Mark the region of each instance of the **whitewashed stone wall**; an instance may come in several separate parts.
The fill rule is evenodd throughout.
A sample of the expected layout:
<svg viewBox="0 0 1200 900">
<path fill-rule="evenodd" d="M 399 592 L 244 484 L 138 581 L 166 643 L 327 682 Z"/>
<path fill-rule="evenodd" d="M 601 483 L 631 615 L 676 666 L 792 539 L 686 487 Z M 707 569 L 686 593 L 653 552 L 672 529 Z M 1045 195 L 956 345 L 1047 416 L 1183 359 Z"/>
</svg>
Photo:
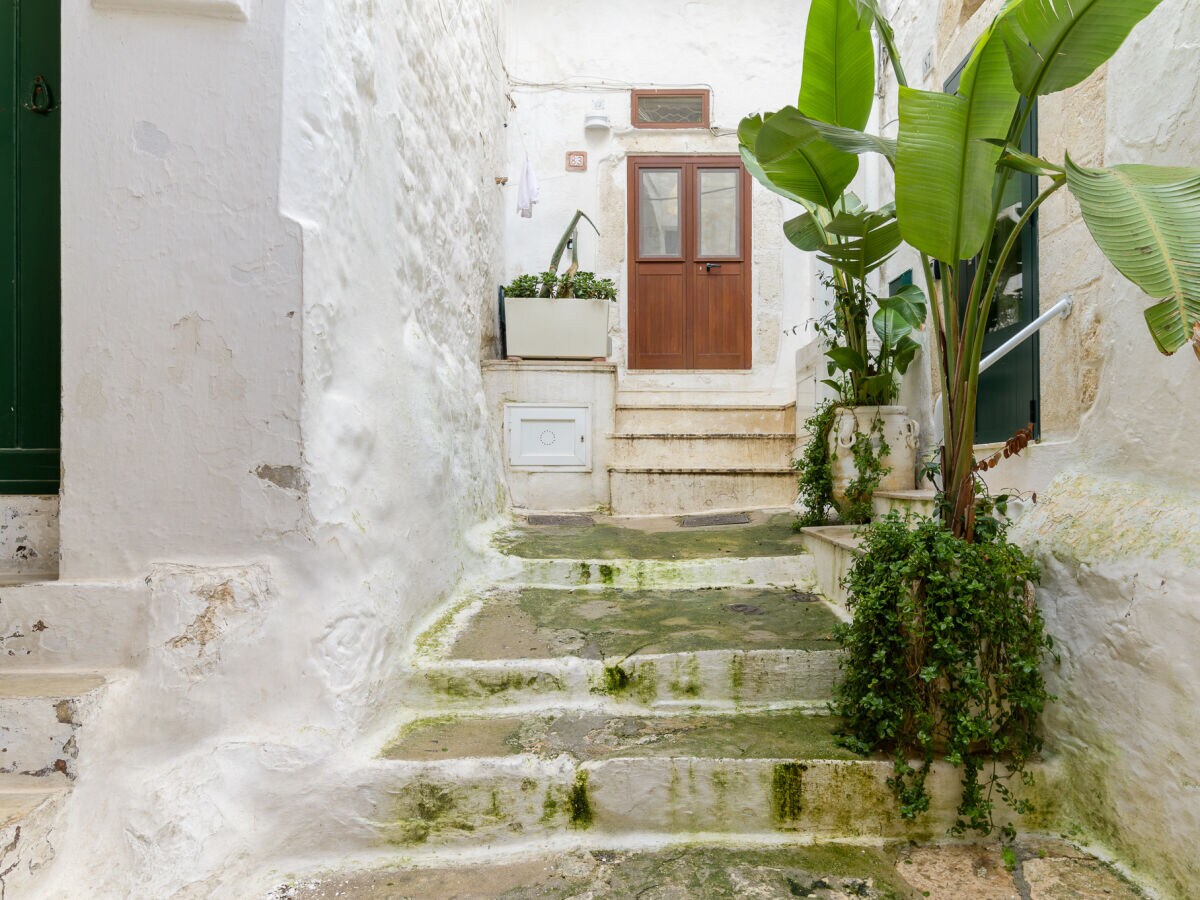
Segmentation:
<svg viewBox="0 0 1200 900">
<path fill-rule="evenodd" d="M 478 359 L 494 337 L 494 291 L 500 275 L 503 120 L 502 7 L 492 2 L 281 0 L 104 2 L 63 6 L 64 371 L 62 583 L 6 591 L 0 613 L 23 638 L 10 649 L 23 666 L 119 665 L 96 718 L 80 735 L 79 778 L 63 811 L 24 834 L 19 867 L 5 877 L 10 895 L 63 897 L 234 896 L 267 887 L 288 858 L 335 860 L 346 834 L 364 834 L 374 800 L 362 785 L 381 732 L 403 699 L 389 685 L 411 624 L 474 569 L 465 533 L 503 507 L 499 457 L 489 433 Z"/>
<path fill-rule="evenodd" d="M 996 470 L 991 486 L 1039 491 L 1039 502 L 1014 530 L 1014 538 L 1035 550 L 1044 572 L 1039 598 L 1063 662 L 1046 670 L 1059 700 L 1047 714 L 1048 738 L 1063 774 L 1053 787 L 1060 827 L 1105 849 L 1170 896 L 1193 897 L 1200 873 L 1193 848 L 1200 845 L 1200 739 L 1193 711 L 1200 706 L 1200 660 L 1186 642 L 1200 627 L 1196 546 L 1200 486 L 1193 468 L 1200 439 L 1200 405 L 1186 401 L 1200 390 L 1200 366 L 1187 349 L 1170 359 L 1157 354 L 1143 320 L 1147 299 L 1119 275 L 1096 249 L 1066 192 L 1040 214 L 1041 297 L 1044 308 L 1068 292 L 1077 300 L 1072 318 L 1047 326 L 1041 346 L 1044 442 Z M 1194 64 L 1200 42 L 1200 1 L 1164 0 L 1104 69 L 1078 87 L 1040 102 L 1041 152 L 1059 160 L 1064 150 L 1089 165 L 1135 162 L 1194 166 L 1200 157 L 1200 73 Z M 937 90 L 1003 2 L 892 0 L 891 11 L 910 81 Z M 928 403 L 928 381 L 906 385 L 907 397 L 918 408 Z M 892 89 L 882 120 L 895 121 L 895 93 Z M 898 258 L 889 272 L 906 269 L 913 260 Z M 926 76 L 923 63 L 928 50 L 935 68 Z"/>
</svg>

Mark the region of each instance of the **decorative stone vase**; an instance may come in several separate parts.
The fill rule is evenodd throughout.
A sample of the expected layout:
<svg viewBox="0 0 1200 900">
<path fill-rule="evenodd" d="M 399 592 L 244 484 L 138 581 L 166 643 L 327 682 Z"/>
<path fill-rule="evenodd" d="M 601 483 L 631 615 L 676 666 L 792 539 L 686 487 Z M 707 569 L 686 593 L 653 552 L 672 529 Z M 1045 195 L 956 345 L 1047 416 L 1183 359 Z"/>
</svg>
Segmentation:
<svg viewBox="0 0 1200 900">
<path fill-rule="evenodd" d="M 506 348 L 508 356 L 532 359 L 605 359 L 608 354 L 608 336 L 609 308 L 614 304 L 607 300 L 566 298 L 562 299 L 504 297 Z"/>
<path fill-rule="evenodd" d="M 879 436 L 870 434 L 875 418 L 882 420 L 882 435 L 889 448 L 889 453 L 880 460 L 882 467 L 892 469 L 881 481 L 877 490 L 891 491 L 914 490 L 916 486 L 916 458 L 919 442 L 919 424 L 907 416 L 906 406 L 863 406 L 853 408 L 841 407 L 837 409 L 829 436 L 829 445 L 833 484 L 832 496 L 839 509 L 844 508 L 846 501 L 846 488 L 858 475 L 852 451 L 857 434 L 871 435 L 873 450 L 879 451 Z"/>
</svg>

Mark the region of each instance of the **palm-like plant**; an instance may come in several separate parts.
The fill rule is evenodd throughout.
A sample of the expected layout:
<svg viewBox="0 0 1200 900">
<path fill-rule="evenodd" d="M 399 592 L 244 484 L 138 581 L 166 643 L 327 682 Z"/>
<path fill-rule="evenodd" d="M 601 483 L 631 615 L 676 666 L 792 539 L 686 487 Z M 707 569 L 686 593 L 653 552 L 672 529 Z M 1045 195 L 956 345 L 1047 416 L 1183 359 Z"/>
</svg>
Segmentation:
<svg viewBox="0 0 1200 900">
<path fill-rule="evenodd" d="M 1114 54 L 1134 27 L 1162 0 L 1009 0 L 976 44 L 954 95 L 908 88 L 887 22 L 874 0 L 816 0 L 838 26 L 832 34 L 843 43 L 829 65 L 810 67 L 806 49 L 805 79 L 821 80 L 806 95 L 822 102 L 808 104 L 802 89 L 800 106 L 743 122 L 743 156 L 760 161 L 750 170 L 772 189 L 810 204 L 820 204 L 831 188 L 848 185 L 856 170 L 846 160 L 859 153 L 878 152 L 895 168 L 897 227 L 901 238 L 921 253 L 938 351 L 945 441 L 941 461 L 945 522 L 958 537 L 974 539 L 975 467 L 973 444 L 981 353 L 989 314 L 1003 271 L 1024 227 L 1047 199 L 1065 186 L 1071 191 L 1097 244 L 1119 271 L 1158 302 L 1146 309 L 1146 320 L 1157 347 L 1168 356 L 1190 342 L 1200 357 L 1200 170 L 1132 165 L 1084 169 L 1067 158 L 1059 165 L 1024 154 L 1016 148 L 1037 98 L 1079 84 Z M 868 134 L 825 98 L 861 89 L 862 73 L 848 74 L 841 49 L 873 26 L 891 59 L 900 85 L 899 134 L 895 144 Z M 977 267 L 970 285 L 958 285 L 960 263 L 974 259 L 995 240 L 1004 189 L 1015 171 L 1047 178 L 1047 186 L 1028 207 L 995 258 Z M 933 279 L 934 260 L 940 263 L 941 279 Z"/>
<path fill-rule="evenodd" d="M 798 103 L 765 117 L 754 116 L 744 119 L 738 128 L 741 153 L 748 170 L 764 185 L 802 206 L 806 212 L 784 223 L 785 236 L 798 248 L 815 254 L 831 268 L 834 310 L 824 334 L 831 338 L 828 353 L 829 383 L 846 406 L 877 406 L 892 403 L 898 391 L 897 375 L 903 375 L 920 346 L 910 334 L 925 323 L 925 298 L 917 287 L 880 301 L 878 311 L 869 316 L 868 277 L 897 251 L 902 241 L 894 203 L 871 211 L 848 188 L 859 170 L 859 153 L 874 151 L 894 158 L 896 142 L 864 134 L 875 95 L 874 44 L 857 3 L 842 0 L 813 0 L 805 38 L 803 74 Z M 867 327 L 874 331 L 879 347 L 872 347 Z"/>
</svg>

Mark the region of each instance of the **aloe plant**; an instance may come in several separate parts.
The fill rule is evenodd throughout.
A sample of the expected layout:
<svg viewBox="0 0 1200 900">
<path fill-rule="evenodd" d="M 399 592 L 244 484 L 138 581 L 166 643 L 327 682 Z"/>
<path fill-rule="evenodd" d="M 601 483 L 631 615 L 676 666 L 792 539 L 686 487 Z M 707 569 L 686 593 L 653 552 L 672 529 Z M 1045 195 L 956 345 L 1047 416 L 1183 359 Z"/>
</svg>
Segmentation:
<svg viewBox="0 0 1200 900">
<path fill-rule="evenodd" d="M 1157 301 L 1146 310 L 1146 321 L 1156 346 L 1168 356 L 1190 343 L 1200 357 L 1200 169 L 1132 165 L 1090 169 L 1076 166 L 1069 157 L 1060 165 L 1022 153 L 1016 148 L 1037 98 L 1079 84 L 1114 54 L 1135 27 L 1162 0 L 1009 0 L 977 42 L 954 95 L 908 88 L 890 28 L 874 0 L 824 0 L 840 7 L 839 16 L 858 15 L 861 28 L 874 26 L 892 62 L 900 87 L 899 134 L 893 151 L 883 138 L 860 133 L 861 127 L 823 109 L 792 108 L 754 120 L 742 135 L 743 157 L 765 157 L 750 171 L 778 192 L 808 204 L 824 239 L 828 223 L 811 208 L 821 202 L 818 189 L 840 184 L 849 168 L 844 155 L 877 152 L 895 168 L 897 225 L 902 239 L 921 253 L 939 358 L 945 440 L 941 461 L 944 520 L 957 536 L 973 540 L 975 509 L 974 428 L 983 342 L 990 309 L 1021 230 L 1049 197 L 1066 186 L 1078 200 L 1085 223 L 1102 251 L 1122 274 Z M 960 306 L 959 264 L 974 259 L 995 241 L 1004 189 L 1015 171 L 1046 177 L 1048 184 L 1024 212 L 996 257 L 977 267 Z M 799 223 L 791 229 L 811 244 L 817 227 Z M 835 66 L 814 71 L 812 78 L 843 78 Z M 862 75 L 847 78 L 847 90 L 858 90 Z M 944 277 L 934 280 L 932 261 L 937 260 Z"/>
</svg>

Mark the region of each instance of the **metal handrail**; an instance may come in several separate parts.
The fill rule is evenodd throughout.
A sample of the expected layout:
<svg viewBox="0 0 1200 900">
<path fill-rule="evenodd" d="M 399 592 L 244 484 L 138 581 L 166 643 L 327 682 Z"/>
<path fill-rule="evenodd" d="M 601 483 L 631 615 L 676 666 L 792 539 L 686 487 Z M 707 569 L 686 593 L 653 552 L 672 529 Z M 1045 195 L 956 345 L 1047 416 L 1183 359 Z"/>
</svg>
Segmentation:
<svg viewBox="0 0 1200 900">
<path fill-rule="evenodd" d="M 980 362 L 979 370 L 980 374 L 988 370 L 1052 320 L 1060 316 L 1064 318 L 1071 314 L 1074 302 L 1070 296 L 1063 296 L 1055 305 L 1023 328 L 1015 335 L 1000 346 Z"/>
</svg>

